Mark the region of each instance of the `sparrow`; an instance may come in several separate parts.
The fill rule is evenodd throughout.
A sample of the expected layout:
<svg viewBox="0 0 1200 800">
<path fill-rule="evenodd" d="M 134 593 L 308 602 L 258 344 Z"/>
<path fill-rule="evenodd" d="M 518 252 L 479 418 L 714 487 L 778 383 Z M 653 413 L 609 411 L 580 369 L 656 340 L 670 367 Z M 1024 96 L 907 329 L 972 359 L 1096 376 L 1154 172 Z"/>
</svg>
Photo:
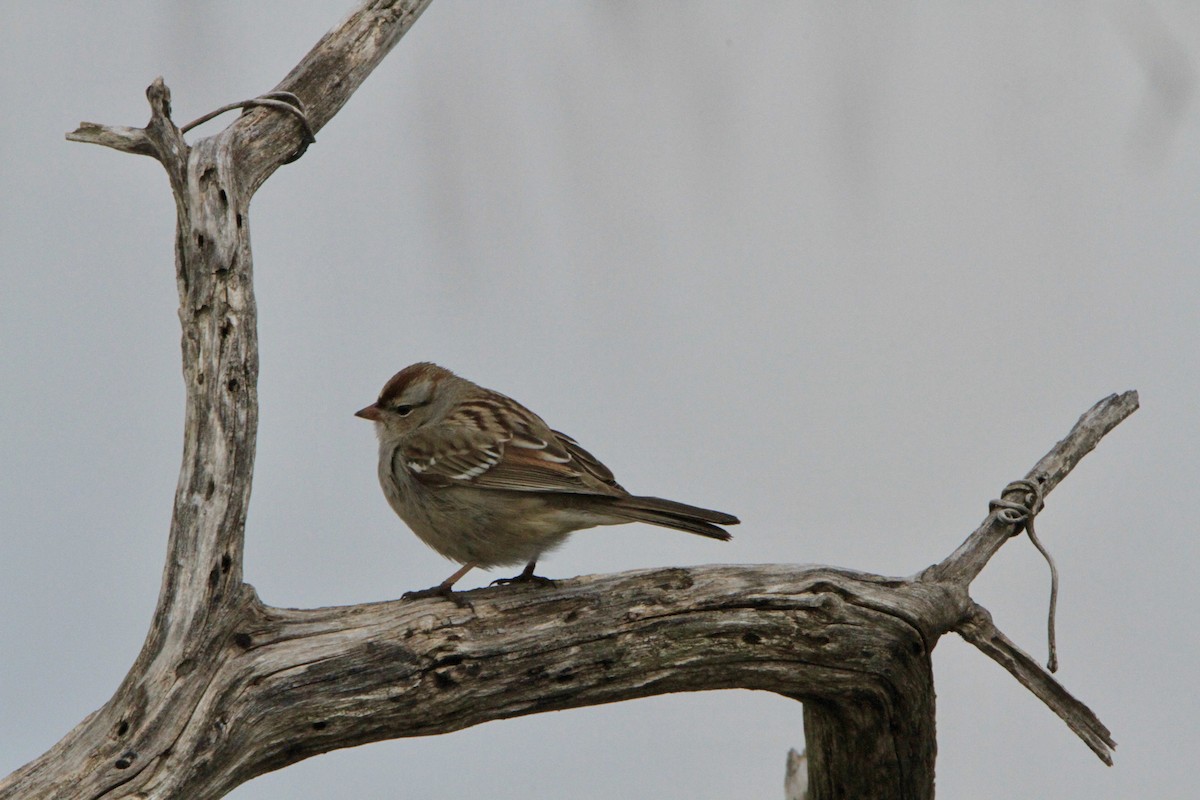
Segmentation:
<svg viewBox="0 0 1200 800">
<path fill-rule="evenodd" d="M 655 497 L 630 495 L 602 462 L 566 434 L 551 429 L 538 415 L 506 395 L 480 386 L 430 362 L 406 366 L 385 384 L 376 401 L 355 414 L 374 423 L 379 443 L 378 477 L 385 497 L 396 514 L 433 550 L 462 565 L 450 577 L 430 589 L 404 593 L 405 598 L 453 595 L 453 585 L 471 569 L 525 564 L 520 575 L 493 583 L 551 582 L 533 573 L 540 557 L 562 544 L 574 530 L 642 521 L 724 541 L 732 537 L 721 527 L 740 523 L 734 515 Z"/>
</svg>

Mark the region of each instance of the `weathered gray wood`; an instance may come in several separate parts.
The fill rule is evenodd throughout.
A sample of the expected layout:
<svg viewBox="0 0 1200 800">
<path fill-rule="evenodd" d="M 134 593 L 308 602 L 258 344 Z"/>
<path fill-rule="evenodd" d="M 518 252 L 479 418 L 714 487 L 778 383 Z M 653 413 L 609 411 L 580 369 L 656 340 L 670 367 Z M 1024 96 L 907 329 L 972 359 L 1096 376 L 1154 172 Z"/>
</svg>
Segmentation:
<svg viewBox="0 0 1200 800">
<path fill-rule="evenodd" d="M 1138 408 L 1138 395 L 1134 390 L 1105 397 L 1081 416 L 1067 436 L 1046 454 L 1026 475 L 1027 479 L 1040 481 L 1046 494 L 1053 490 L 1088 453 L 1092 451 L 1103 437 Z M 964 543 L 942 562 L 929 568 L 922 577 L 928 580 L 941 580 L 969 584 L 1004 543 L 1023 528 L 1005 522 L 998 514 L 992 513 Z"/>
<path fill-rule="evenodd" d="M 169 91 L 159 79 L 147 91 L 152 117 L 145 129 L 84 124 L 67 138 L 156 157 L 166 169 L 177 207 L 176 259 L 187 405 L 183 457 L 159 602 L 143 648 L 115 695 L 42 756 L 0 781 L 0 798 L 219 798 L 243 781 L 318 753 L 385 739 L 448 732 L 491 720 L 672 692 L 743 687 L 774 692 L 804 702 L 810 798 L 932 798 L 936 747 L 930 655 L 941 635 L 954 629 L 1010 671 L 1061 716 L 1104 759 L 1113 742 L 1097 718 L 998 632 L 968 594 L 969 583 L 1015 529 L 992 515 L 952 556 L 915 577 L 890 578 L 825 567 L 729 566 L 658 570 L 576 578 L 552 588 L 507 587 L 470 592 L 466 607 L 438 599 L 307 610 L 266 608 L 242 579 L 242 551 L 255 449 L 258 359 L 248 208 L 253 192 L 301 145 L 301 127 L 293 116 L 269 109 L 253 109 L 219 132 L 190 146 L 171 119 Z M 429 2 L 376 2 L 364 4 L 330 32 L 277 87 L 301 98 L 314 131 L 327 123 Z M 1112 427 L 1136 408 L 1135 393 L 1103 400 L 1034 468 L 1051 490 Z"/>
<path fill-rule="evenodd" d="M 242 551 L 256 440 L 258 353 L 248 210 L 253 191 L 301 145 L 301 127 L 292 116 L 263 108 L 249 112 L 218 133 L 189 147 L 171 118 L 170 93 L 159 78 L 146 90 L 152 117 L 144 130 L 84 123 L 67 138 L 155 157 L 165 167 L 177 209 L 176 254 L 186 402 L 183 454 L 162 585 L 156 611 L 142 651 L 114 697 L 43 756 L 0 782 L 0 797 L 96 797 L 141 792 L 153 797 L 220 796 L 176 789 L 183 778 L 201 768 L 171 755 L 221 667 L 236 626 L 254 593 L 242 584 Z M 328 33 L 281 84 L 302 98 L 313 130 L 320 130 L 413 23 L 429 0 L 381 1 L 366 2 Z"/>
<path fill-rule="evenodd" d="M 785 800 L 809 800 L 807 791 L 808 783 L 808 761 L 806 755 L 798 752 L 794 749 L 790 749 L 787 754 L 785 773 Z"/>
<path fill-rule="evenodd" d="M 1002 666 L 1052 710 L 1108 765 L 1113 764 L 1111 751 L 1117 746 L 1109 731 L 1089 708 L 1073 696 L 1030 656 L 1020 649 L 995 627 L 989 612 L 977 604 L 971 613 L 954 628 L 962 637 Z"/>
</svg>

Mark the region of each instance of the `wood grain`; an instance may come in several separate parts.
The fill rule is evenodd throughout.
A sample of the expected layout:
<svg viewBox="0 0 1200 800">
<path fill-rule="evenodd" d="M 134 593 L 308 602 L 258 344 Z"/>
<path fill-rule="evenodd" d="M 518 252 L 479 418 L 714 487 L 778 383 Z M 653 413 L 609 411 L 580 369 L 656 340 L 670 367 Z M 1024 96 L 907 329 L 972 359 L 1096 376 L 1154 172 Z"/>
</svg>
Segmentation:
<svg viewBox="0 0 1200 800">
<path fill-rule="evenodd" d="M 828 567 L 771 565 L 652 570 L 575 578 L 547 587 L 506 587 L 471 591 L 462 606 L 438 598 L 305 610 L 266 607 L 242 577 L 242 555 L 257 432 L 258 351 L 248 208 L 254 192 L 301 144 L 301 127 L 292 115 L 260 107 L 247 112 L 220 131 L 189 145 L 171 118 L 170 92 L 159 78 L 146 90 L 152 116 L 145 129 L 83 123 L 67 138 L 154 157 L 166 168 L 177 211 L 176 264 L 186 393 L 183 456 L 159 601 L 142 650 L 113 697 L 44 754 L 0 781 L 0 798 L 217 798 L 258 775 L 323 752 L 381 740 L 448 732 L 493 720 L 674 692 L 743 688 L 773 692 L 804 703 L 809 798 L 932 798 L 936 749 L 931 653 L 941 635 L 954 630 L 1002 665 L 1062 717 L 1100 757 L 1111 763 L 1112 738 L 1099 720 L 1002 634 L 969 595 L 969 584 L 1015 530 L 993 514 L 949 557 L 914 577 L 893 578 Z M 300 97 L 314 132 L 324 126 L 423 11 L 429 0 L 364 3 L 330 31 L 276 88 Z M 1101 400 L 1030 472 L 1050 491 L 1106 433 L 1138 407 L 1135 392 Z"/>
</svg>

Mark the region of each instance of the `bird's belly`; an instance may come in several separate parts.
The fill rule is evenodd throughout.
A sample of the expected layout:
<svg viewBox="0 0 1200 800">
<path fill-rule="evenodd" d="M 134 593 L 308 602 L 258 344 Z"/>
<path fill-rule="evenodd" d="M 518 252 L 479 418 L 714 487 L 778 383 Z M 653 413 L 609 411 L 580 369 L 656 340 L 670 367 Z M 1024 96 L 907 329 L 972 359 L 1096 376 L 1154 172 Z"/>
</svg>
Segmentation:
<svg viewBox="0 0 1200 800">
<path fill-rule="evenodd" d="M 572 531 L 605 523 L 602 519 L 578 510 L 555 507 L 538 494 L 457 487 L 430 488 L 412 484 L 403 490 L 392 505 L 398 514 L 420 539 L 443 556 L 461 563 L 474 563 L 484 567 L 521 565 L 535 559 L 560 545 Z"/>
</svg>

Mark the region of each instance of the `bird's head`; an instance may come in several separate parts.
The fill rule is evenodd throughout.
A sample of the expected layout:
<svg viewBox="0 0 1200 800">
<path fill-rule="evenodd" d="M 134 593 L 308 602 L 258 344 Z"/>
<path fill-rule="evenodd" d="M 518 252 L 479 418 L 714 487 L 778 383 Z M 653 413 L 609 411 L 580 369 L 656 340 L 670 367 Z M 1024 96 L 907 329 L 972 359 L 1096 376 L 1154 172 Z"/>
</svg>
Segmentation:
<svg viewBox="0 0 1200 800">
<path fill-rule="evenodd" d="M 447 401 L 452 401 L 454 383 L 462 381 L 448 370 L 430 362 L 421 362 L 406 367 L 391 378 L 382 389 L 376 402 L 356 412 L 355 416 L 375 422 L 378 436 L 385 441 L 403 436 L 442 414 Z"/>
</svg>

